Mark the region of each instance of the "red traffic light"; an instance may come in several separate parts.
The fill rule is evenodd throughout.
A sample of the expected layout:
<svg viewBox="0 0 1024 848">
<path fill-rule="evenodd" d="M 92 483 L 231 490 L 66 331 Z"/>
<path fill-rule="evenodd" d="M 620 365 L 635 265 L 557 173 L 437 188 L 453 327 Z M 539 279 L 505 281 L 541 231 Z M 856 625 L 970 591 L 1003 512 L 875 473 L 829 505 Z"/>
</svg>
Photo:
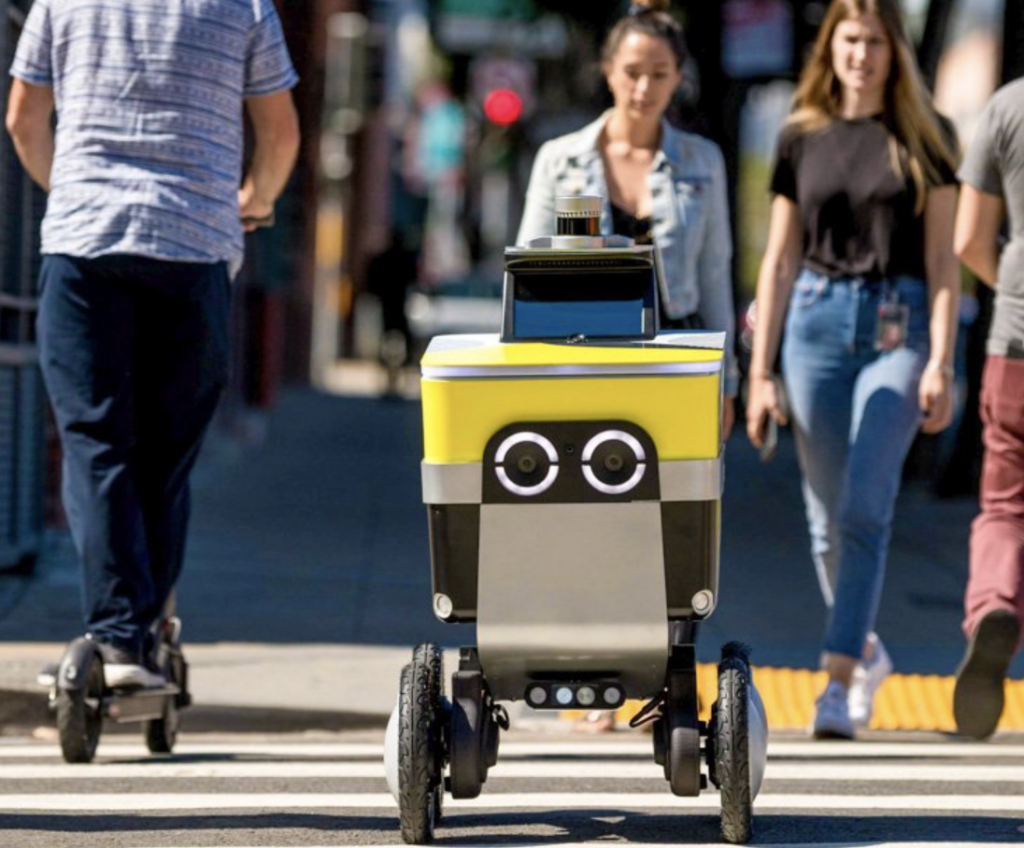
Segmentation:
<svg viewBox="0 0 1024 848">
<path fill-rule="evenodd" d="M 521 117 L 523 110 L 523 103 L 521 98 L 514 90 L 506 88 L 498 88 L 489 92 L 484 101 L 483 107 L 486 117 L 495 124 L 502 126 L 507 126 L 513 124 Z"/>
</svg>

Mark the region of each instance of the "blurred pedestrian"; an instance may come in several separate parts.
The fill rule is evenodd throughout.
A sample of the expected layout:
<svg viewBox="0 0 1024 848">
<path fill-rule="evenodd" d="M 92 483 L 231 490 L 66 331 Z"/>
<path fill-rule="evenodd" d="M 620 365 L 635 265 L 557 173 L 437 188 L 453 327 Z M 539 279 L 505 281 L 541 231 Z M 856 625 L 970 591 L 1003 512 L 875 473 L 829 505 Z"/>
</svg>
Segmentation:
<svg viewBox="0 0 1024 848">
<path fill-rule="evenodd" d="M 269 221 L 298 150 L 297 120 L 290 93 L 296 79 L 272 0 L 232 3 L 215 0 L 169 0 L 156 4 L 111 0 L 35 0 L 27 19 L 14 60 L 6 123 L 25 169 L 50 194 L 43 226 L 38 336 L 43 374 L 56 417 L 64 453 L 63 503 L 83 569 L 85 627 L 102 653 L 107 686 L 156 687 L 164 682 L 152 663 L 153 632 L 181 569 L 189 511 L 189 475 L 228 373 L 229 282 L 243 260 L 243 231 Z M 253 164 L 242 182 L 243 103 L 254 127 Z"/>
<path fill-rule="evenodd" d="M 754 445 L 762 445 L 769 416 L 786 424 L 780 391 L 772 373 L 785 322 L 781 365 L 796 437 L 813 558 L 830 616 L 822 660 L 830 681 L 815 706 L 814 736 L 854 738 L 856 728 L 869 726 L 876 691 L 893 666 L 874 630 L 902 466 L 919 426 L 930 434 L 944 429 L 951 422 L 953 362 L 960 270 L 951 249 L 956 190 L 956 144 L 951 126 L 936 114 L 919 74 L 896 0 L 832 0 L 798 85 L 792 112 L 780 136 L 771 187 L 773 195 L 768 240 L 757 286 L 758 317 L 751 366 L 746 430 Z"/>
<path fill-rule="evenodd" d="M 985 452 L 980 494 L 981 512 L 972 525 L 970 545 L 970 572 L 965 598 L 964 633 L 968 640 L 967 652 L 957 674 L 954 692 L 954 714 L 960 734 L 983 739 L 995 732 L 1004 706 L 1004 679 L 1014 654 L 1019 650 L 1024 612 L 1024 157 L 1024 81 L 1016 81 L 1000 89 L 992 98 L 978 124 L 959 175 L 963 184 L 957 212 L 954 242 L 956 253 L 983 283 L 996 289 L 994 313 L 989 335 L 980 404 Z M 1000 235 L 1008 211 L 1011 236 L 1000 257 Z"/>
<path fill-rule="evenodd" d="M 554 233 L 554 201 L 557 196 L 596 194 L 606 198 L 600 226 L 602 233 L 630 236 L 639 244 L 657 244 L 666 274 L 660 297 L 660 325 L 662 329 L 707 328 L 727 332 L 723 440 L 727 439 L 732 426 L 738 378 L 733 351 L 734 316 L 731 269 L 732 244 L 724 162 L 720 149 L 710 140 L 673 128 L 665 118 L 665 112 L 682 81 L 682 69 L 688 55 L 681 26 L 668 12 L 669 0 L 641 0 L 610 30 L 602 49 L 602 70 L 614 101 L 613 107 L 581 130 L 547 142 L 540 149 L 534 162 L 517 242 Z"/>
<path fill-rule="evenodd" d="M 407 243 L 406 237 L 400 229 L 394 229 L 385 249 L 373 257 L 367 264 L 367 291 L 378 297 L 381 306 L 382 326 L 379 355 L 387 377 L 386 396 L 398 395 L 400 369 L 407 363 L 412 352 L 412 339 L 406 311 L 406 301 L 409 289 L 417 281 L 419 264 L 419 253 Z"/>
</svg>

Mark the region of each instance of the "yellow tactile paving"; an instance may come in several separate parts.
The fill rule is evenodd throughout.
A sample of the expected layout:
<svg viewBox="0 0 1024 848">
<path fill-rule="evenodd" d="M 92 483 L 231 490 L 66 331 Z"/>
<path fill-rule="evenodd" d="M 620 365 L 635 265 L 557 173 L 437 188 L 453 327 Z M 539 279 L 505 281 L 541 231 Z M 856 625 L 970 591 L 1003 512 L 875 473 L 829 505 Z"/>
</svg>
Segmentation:
<svg viewBox="0 0 1024 848">
<path fill-rule="evenodd" d="M 893 674 L 883 683 L 876 697 L 872 729 L 950 731 L 956 729 L 951 709 L 954 681 L 952 676 Z M 772 729 L 801 729 L 809 727 L 813 718 L 814 699 L 823 689 L 827 680 L 825 672 L 802 669 L 755 667 L 754 680 L 765 706 L 769 724 Z M 1024 680 L 1011 680 L 1006 682 L 1006 704 L 998 730 L 1006 731 L 1024 731 Z M 697 670 L 698 688 L 701 704 L 700 719 L 706 721 L 710 718 L 710 706 L 717 694 L 717 667 L 712 664 L 699 664 Z M 616 714 L 617 721 L 624 724 L 641 708 L 642 702 L 629 701 Z M 564 712 L 563 717 L 574 719 L 584 715 L 583 711 Z"/>
</svg>

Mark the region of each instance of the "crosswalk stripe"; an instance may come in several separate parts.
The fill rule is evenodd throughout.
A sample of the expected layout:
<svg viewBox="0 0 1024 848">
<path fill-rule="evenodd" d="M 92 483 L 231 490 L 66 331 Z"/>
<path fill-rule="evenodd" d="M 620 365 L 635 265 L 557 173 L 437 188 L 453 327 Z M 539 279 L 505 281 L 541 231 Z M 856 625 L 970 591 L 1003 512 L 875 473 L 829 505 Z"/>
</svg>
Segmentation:
<svg viewBox="0 0 1024 848">
<path fill-rule="evenodd" d="M 771 843 L 772 848 L 849 848 L 853 846 L 870 845 L 870 848 L 950 848 L 950 842 L 900 842 L 877 841 L 873 839 L 868 843 L 852 843 L 848 840 L 833 842 L 791 843 Z M 627 848 L 673 848 L 673 843 L 644 843 L 630 841 Z M 686 842 L 677 844 L 686 848 L 723 848 L 723 842 L 703 843 Z M 565 842 L 551 842 L 559 848 L 594 848 L 595 843 Z M 956 842 L 956 848 L 992 848 L 993 842 Z M 493 848 L 493 843 L 475 843 L 459 840 L 460 848 Z M 374 844 L 373 848 L 409 848 L 404 842 L 394 844 Z M 297 848 L 293 846 L 233 846 L 233 848 Z M 352 848 L 351 844 L 334 846 L 318 845 L 315 848 Z M 523 839 L 527 844 L 531 840 Z"/>
<path fill-rule="evenodd" d="M 870 845 L 870 848 L 950 848 L 950 842 L 900 842 L 877 841 L 873 839 L 868 843 L 852 843 L 848 840 L 834 842 L 792 843 L 771 843 L 772 848 L 851 848 L 851 845 Z M 644 843 L 630 841 L 627 848 L 673 848 L 673 843 Z M 993 842 L 964 842 L 956 842 L 956 848 L 992 848 Z M 679 844 L 689 848 L 723 848 L 723 842 L 705 843 L 686 842 Z M 594 848 L 595 843 L 565 842 L 556 842 L 557 848 Z M 493 844 L 483 843 L 474 843 L 460 840 L 459 845 L 463 848 L 493 848 Z M 374 844 L 373 848 L 409 848 L 404 842 L 393 844 Z M 288 846 L 233 846 L 233 848 L 296 848 L 295 844 Z M 331 846 L 318 844 L 315 848 L 352 848 L 352 845 L 337 845 Z"/>
<path fill-rule="evenodd" d="M 769 758 L 810 757 L 817 759 L 909 758 L 1024 758 L 1024 745 L 999 743 L 964 743 L 952 741 L 935 743 L 907 742 L 884 742 L 774 741 L 769 744 Z M 176 745 L 174 753 L 179 756 L 209 755 L 224 756 L 306 757 L 324 759 L 373 759 L 381 756 L 381 743 L 304 743 L 189 743 Z M 540 757 L 624 757 L 647 759 L 652 757 L 653 749 L 650 739 L 592 743 L 582 742 L 502 742 L 500 748 L 501 760 Z M 61 758 L 59 746 L 47 744 L 0 742 L 0 759 L 32 759 Z M 151 756 L 144 745 L 134 743 L 100 742 L 98 757 L 138 758 Z"/>
<path fill-rule="evenodd" d="M 20 794 L 0 795 L 0 811 L 81 811 L 111 813 L 177 810 L 291 809 L 308 808 L 339 810 L 376 809 L 396 809 L 395 801 L 390 794 L 298 793 L 148 793 L 128 794 L 95 793 L 91 794 Z M 766 794 L 757 796 L 756 810 L 883 811 L 903 810 L 914 811 L 999 812 L 1020 813 L 1022 804 L 1020 796 L 946 795 L 876 795 L 870 796 L 791 794 Z M 718 810 L 721 802 L 716 792 L 692 798 L 680 798 L 663 793 L 517 793 L 486 795 L 470 800 L 445 799 L 446 809 L 467 810 L 509 809 L 604 810 L 635 809 Z"/>
<path fill-rule="evenodd" d="M 91 767 L 76 765 L 7 765 L 0 769 L 0 782 L 34 780 L 193 779 L 289 778 L 383 779 L 385 775 L 383 762 L 336 763 L 319 761 L 301 762 L 259 762 L 171 763 L 161 760 L 145 763 L 99 763 Z M 976 765 L 958 765 L 942 762 L 928 765 L 871 764 L 770 763 L 765 776 L 771 780 L 807 780 L 987 783 L 1024 783 L 1024 766 Z M 490 773 L 492 778 L 575 779 L 664 780 L 664 769 L 656 764 L 594 760 L 567 763 L 533 762 L 499 762 Z"/>
</svg>

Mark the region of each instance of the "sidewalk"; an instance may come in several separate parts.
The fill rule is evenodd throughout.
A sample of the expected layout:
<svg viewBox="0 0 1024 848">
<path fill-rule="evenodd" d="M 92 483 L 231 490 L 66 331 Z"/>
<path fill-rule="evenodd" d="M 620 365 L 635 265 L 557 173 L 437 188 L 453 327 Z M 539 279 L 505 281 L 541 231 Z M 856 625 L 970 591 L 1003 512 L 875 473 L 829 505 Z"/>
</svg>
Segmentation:
<svg viewBox="0 0 1024 848">
<path fill-rule="evenodd" d="M 381 724 L 394 703 L 399 670 L 416 642 L 432 638 L 451 648 L 474 640 L 472 628 L 443 626 L 432 616 L 426 520 L 419 491 L 420 411 L 415 402 L 333 397 L 308 390 L 291 390 L 280 399 L 265 446 L 248 452 L 208 450 L 194 479 L 194 517 L 187 563 L 178 594 L 187 654 L 192 665 L 197 718 L 201 706 L 276 712 L 282 720 L 319 727 L 333 720 Z M 764 467 L 739 433 L 729 443 L 719 608 L 702 631 L 699 660 L 714 661 L 721 643 L 738 638 L 752 644 L 757 664 L 816 668 L 825 614 L 808 556 L 802 504 L 791 442 L 784 437 L 777 460 Z M 886 588 L 878 627 L 900 671 L 948 675 L 959 662 L 963 648 L 959 625 L 969 523 L 976 506 L 968 500 L 937 502 L 918 487 L 901 496 Z M 58 660 L 64 643 L 79 633 L 77 571 L 67 545 L 57 543 L 30 583 L 0 586 L 0 725 L 15 690 L 42 697 L 33 679 L 41 664 Z"/>
</svg>

